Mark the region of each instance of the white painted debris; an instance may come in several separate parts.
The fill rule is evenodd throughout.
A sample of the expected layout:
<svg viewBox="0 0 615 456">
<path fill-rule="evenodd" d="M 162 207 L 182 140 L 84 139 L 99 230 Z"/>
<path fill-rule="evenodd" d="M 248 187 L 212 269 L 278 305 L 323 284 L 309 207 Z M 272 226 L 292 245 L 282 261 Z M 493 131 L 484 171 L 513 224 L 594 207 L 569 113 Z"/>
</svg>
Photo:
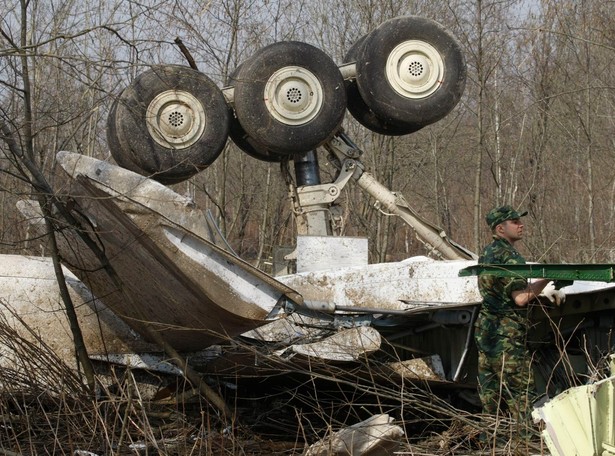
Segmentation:
<svg viewBox="0 0 615 456">
<path fill-rule="evenodd" d="M 403 261 L 333 269 L 275 277 L 281 282 L 292 288 L 302 295 L 305 301 L 317 301 L 332 302 L 341 307 L 360 307 L 391 310 L 407 310 L 423 307 L 437 307 L 438 303 L 447 304 L 453 303 L 466 304 L 480 302 L 481 298 L 478 290 L 476 277 L 458 277 L 459 269 L 477 264 L 473 260 L 457 260 L 443 261 L 417 256 Z"/>
<path fill-rule="evenodd" d="M 107 306 L 135 330 L 146 337 L 154 330 L 175 348 L 182 351 L 197 351 L 260 326 L 280 315 L 280 307 L 289 299 L 299 304 L 302 298 L 292 290 L 217 245 L 208 237 L 206 216 L 188 200 L 161 184 L 109 163 L 76 154 L 59 152 L 56 159 L 71 178 L 69 192 L 81 216 L 88 219 L 92 237 L 103 246 L 113 274 L 84 242 L 76 230 L 64 230 L 58 244 L 62 256 L 80 279 L 86 282 L 95 295 L 103 297 Z"/>
<path fill-rule="evenodd" d="M 69 366 L 75 366 L 74 343 L 60 294 L 51 258 L 13 255 L 0 255 L 0 312 L 4 324 L 9 324 L 23 337 L 32 342 L 33 336 L 14 316 L 18 315 L 25 324 L 42 337 L 45 343 Z M 92 354 L 123 353 L 155 351 L 157 347 L 146 342 L 124 322 L 108 309 L 102 302 L 95 298 L 87 287 L 68 270 L 62 268 L 80 324 L 87 350 Z M 8 347 L 2 347 L 0 367 L 12 362 Z"/>
<path fill-rule="evenodd" d="M 394 419 L 387 414 L 380 414 L 373 416 L 366 420 L 343 429 L 320 441 L 310 446 L 303 456 L 379 456 L 392 455 L 400 446 L 400 440 L 404 433 L 402 427 L 392 424 Z"/>
<path fill-rule="evenodd" d="M 532 414 L 535 422 L 544 422 L 544 428 L 542 436 L 552 456 L 580 455 L 585 456 L 615 456 L 615 375 L 593 384 L 570 388 L 534 410 Z"/>
<path fill-rule="evenodd" d="M 133 369 L 142 369 L 154 372 L 166 373 L 167 374 L 181 376 L 182 372 L 180 369 L 160 355 L 145 353 L 128 353 L 124 354 L 94 355 L 90 355 L 90 358 L 96 360 L 124 366 Z"/>
<path fill-rule="evenodd" d="M 298 313 L 294 313 L 242 334 L 242 336 L 265 342 L 274 342 L 286 344 L 299 343 L 309 340 L 314 340 L 318 338 L 325 337 L 330 331 L 330 329 L 322 329 L 323 321 L 321 318 L 313 317 Z"/>
</svg>

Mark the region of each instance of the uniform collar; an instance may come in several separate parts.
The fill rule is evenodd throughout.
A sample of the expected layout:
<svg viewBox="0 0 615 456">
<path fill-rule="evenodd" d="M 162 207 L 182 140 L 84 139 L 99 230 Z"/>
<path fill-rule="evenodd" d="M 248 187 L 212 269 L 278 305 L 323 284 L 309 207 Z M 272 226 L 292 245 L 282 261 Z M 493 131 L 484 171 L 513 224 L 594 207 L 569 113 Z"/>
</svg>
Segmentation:
<svg viewBox="0 0 615 456">
<path fill-rule="evenodd" d="M 492 236 L 494 241 L 499 241 L 504 242 L 510 245 L 513 245 L 508 240 L 497 235 L 498 234 L 493 234 Z"/>
</svg>

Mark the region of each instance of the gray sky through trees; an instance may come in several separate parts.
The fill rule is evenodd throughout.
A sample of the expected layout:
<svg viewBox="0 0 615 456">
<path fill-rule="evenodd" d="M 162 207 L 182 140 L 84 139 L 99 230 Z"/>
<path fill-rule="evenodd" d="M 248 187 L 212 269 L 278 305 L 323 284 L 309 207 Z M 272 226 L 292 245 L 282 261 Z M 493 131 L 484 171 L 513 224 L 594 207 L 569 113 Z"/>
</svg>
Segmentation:
<svg viewBox="0 0 615 456">
<path fill-rule="evenodd" d="M 613 261 L 615 181 L 613 144 L 615 23 L 612 4 L 593 0 L 578 2 L 559 0 L 509 1 L 388 2 L 220 0 L 209 2 L 135 2 L 129 1 L 29 2 L 23 16 L 19 1 L 0 6 L 0 117 L 20 141 L 25 141 L 26 103 L 31 111 L 32 144 L 37 164 L 52 183 L 56 181 L 55 154 L 60 148 L 111 160 L 106 139 L 106 118 L 113 99 L 139 74 L 153 64 L 188 64 L 175 43 L 178 36 L 193 55 L 199 69 L 223 88 L 228 74 L 263 46 L 280 40 L 302 40 L 323 49 L 339 65 L 354 41 L 387 19 L 400 14 L 417 13 L 439 21 L 457 36 L 469 66 L 465 94 L 456 108 L 443 119 L 411 135 L 386 138 L 364 129 L 347 113 L 343 126 L 365 152 L 364 160 L 370 171 L 394 190 L 402 191 L 409 203 L 426 218 L 445 228 L 452 238 L 474 250 L 489 237 L 482 217 L 492 205 L 503 202 L 529 210 L 527 239 L 522 247 L 529 258 L 555 262 L 586 262 Z M 210 209 L 239 253 L 251 260 L 268 257 L 274 245 L 292 243 L 293 225 L 286 200 L 286 189 L 278 166 L 253 159 L 237 149 L 230 140 L 220 159 L 188 183 L 178 184 L 179 191 L 191 193 L 200 206 Z M 397 259 L 423 253 L 410 230 L 398 220 L 381 215 L 358 189 L 348 188 L 342 198 L 349 205 L 345 213 L 345 234 L 372 237 L 372 260 Z M 14 202 L 31 191 L 5 142 L 0 141 L 0 185 L 2 212 L 0 219 L 0 248 L 7 252 L 40 253 L 37 243 L 27 242 L 25 229 L 14 229 L 20 218 Z M 324 154 L 320 160 L 323 179 L 333 177 Z M 31 93 L 24 93 L 24 60 L 27 64 Z"/>
</svg>

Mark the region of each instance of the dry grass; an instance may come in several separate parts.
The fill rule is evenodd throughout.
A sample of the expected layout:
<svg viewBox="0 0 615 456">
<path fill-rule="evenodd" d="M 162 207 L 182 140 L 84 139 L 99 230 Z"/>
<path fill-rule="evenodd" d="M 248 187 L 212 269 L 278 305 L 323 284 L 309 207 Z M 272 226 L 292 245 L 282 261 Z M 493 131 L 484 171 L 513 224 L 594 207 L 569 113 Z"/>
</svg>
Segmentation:
<svg viewBox="0 0 615 456">
<path fill-rule="evenodd" d="M 3 367 L 0 371 L 0 454 L 39 455 L 136 455 L 300 455 L 310 443 L 377 413 L 388 413 L 406 432 L 405 440 L 399 443 L 399 454 L 420 455 L 449 455 L 482 454 L 502 455 L 523 454 L 545 454 L 535 429 L 529 446 L 517 447 L 519 433 L 515 423 L 504 417 L 481 416 L 476 409 L 458 399 L 456 391 L 405 381 L 383 369 L 373 357 L 363 362 L 342 366 L 271 362 L 271 369 L 279 374 L 265 377 L 224 379 L 209 377 L 208 381 L 225 399 L 237 418 L 223 417 L 198 394 L 198 389 L 180 380 L 160 399 L 145 396 L 136 372 L 124 369 L 112 369 L 99 376 L 98 390 L 92 395 L 79 374 L 64 364 L 34 331 L 29 330 L 27 338 L 6 321 L 0 321 L 0 346 L 4 347 Z M 486 445 L 480 442 L 481 433 L 488 435 Z M 249 353 L 254 347 L 240 347 Z M 28 328 L 15 314 L 16 321 Z M 266 367 L 266 359 L 260 362 Z"/>
</svg>

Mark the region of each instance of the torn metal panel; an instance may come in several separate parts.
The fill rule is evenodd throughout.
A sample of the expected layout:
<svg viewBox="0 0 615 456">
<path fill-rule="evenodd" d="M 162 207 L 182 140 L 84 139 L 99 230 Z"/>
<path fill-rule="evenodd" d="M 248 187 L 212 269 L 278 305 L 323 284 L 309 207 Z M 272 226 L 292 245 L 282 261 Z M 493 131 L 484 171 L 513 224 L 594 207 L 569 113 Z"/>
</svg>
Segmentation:
<svg viewBox="0 0 615 456">
<path fill-rule="evenodd" d="M 310 340 L 314 340 L 330 334 L 332 328 L 323 327 L 328 321 L 332 322 L 332 318 L 327 319 L 308 316 L 297 313 L 294 313 L 268 323 L 260 327 L 242 334 L 242 336 L 264 342 L 279 343 L 283 344 L 304 343 Z"/>
<path fill-rule="evenodd" d="M 157 354 L 141 353 L 133 353 L 119 354 L 115 353 L 107 355 L 89 355 L 92 360 L 115 364 L 127 367 L 133 369 L 143 369 L 151 372 L 155 372 L 172 375 L 181 376 L 182 372 L 176 365 L 168 361 L 167 358 Z"/>
<path fill-rule="evenodd" d="M 72 178 L 69 193 L 74 200 L 75 214 L 79 216 L 89 236 L 99 244 L 109 263 L 110 269 L 84 243 L 77 232 L 69 227 L 63 231 L 59 244 L 62 255 L 75 274 L 121 318 L 146 338 L 148 328 L 156 330 L 177 350 L 198 350 L 255 328 L 276 317 L 275 311 L 288 300 L 301 301 L 301 295 L 207 240 L 204 215 L 167 187 L 114 165 L 76 154 L 58 153 L 58 161 Z M 199 228 L 193 220 L 201 221 L 204 225 Z"/>
<path fill-rule="evenodd" d="M 138 353 L 113 353 L 105 355 L 91 354 L 90 358 L 94 360 L 118 365 L 133 369 L 142 369 L 151 372 L 157 372 L 163 374 L 174 375 L 179 376 L 183 375 L 181 369 L 171 362 L 167 356 L 160 352 L 140 352 Z M 190 361 L 193 366 L 204 366 L 224 355 L 222 346 L 214 345 L 206 349 L 196 352 L 190 353 L 189 357 Z"/>
<path fill-rule="evenodd" d="M 168 219 L 169 223 L 181 226 L 198 236 L 212 242 L 216 240 L 215 231 L 202 211 L 197 207 L 192 199 L 177 193 L 158 182 L 109 163 L 79 154 L 62 151 L 57 154 L 57 160 L 67 174 L 73 178 L 81 175 L 89 177 L 100 188 L 110 196 L 116 198 L 115 202 L 128 213 L 138 214 L 142 213 L 155 212 Z M 128 203 L 123 207 L 124 202 Z"/>
<path fill-rule="evenodd" d="M 174 227 L 182 230 L 207 243 L 212 244 L 225 261 L 255 277 L 254 281 L 260 281 L 278 290 L 286 295 L 297 304 L 302 304 L 302 297 L 293 290 L 285 286 L 270 276 L 240 259 L 235 255 L 221 248 L 217 248 L 219 236 L 205 215 L 192 200 L 176 193 L 169 188 L 155 181 L 104 161 L 69 152 L 58 152 L 57 161 L 74 180 L 81 176 L 88 179 L 91 184 L 108 196 L 114 196 L 113 201 L 121 211 L 129 215 L 135 223 L 143 225 L 151 221 L 147 216 L 155 216 L 162 227 Z"/>
<path fill-rule="evenodd" d="M 535 422 L 543 422 L 545 428 L 542 433 L 543 438 L 553 456 L 565 456 L 574 454 L 586 456 L 608 456 L 615 444 L 615 375 L 596 383 L 568 389 L 543 405 L 535 409 L 532 414 Z"/>
</svg>

